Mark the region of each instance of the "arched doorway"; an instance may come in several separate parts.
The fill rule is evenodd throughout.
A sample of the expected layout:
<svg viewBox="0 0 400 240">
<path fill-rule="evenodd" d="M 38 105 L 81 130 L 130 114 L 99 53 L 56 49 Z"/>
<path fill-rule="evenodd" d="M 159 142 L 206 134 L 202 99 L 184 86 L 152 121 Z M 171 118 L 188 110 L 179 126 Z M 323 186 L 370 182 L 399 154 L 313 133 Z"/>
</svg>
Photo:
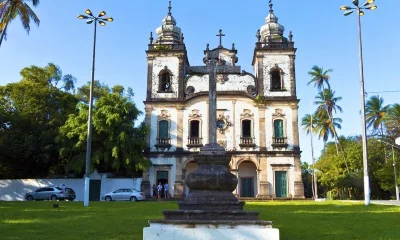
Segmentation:
<svg viewBox="0 0 400 240">
<path fill-rule="evenodd" d="M 196 162 L 194 161 L 190 161 L 192 162 L 187 163 L 185 167 L 185 179 L 186 177 L 186 176 L 197 169 L 198 166 Z M 185 195 L 187 196 L 189 193 L 189 189 L 186 185 L 185 183 Z"/>
<path fill-rule="evenodd" d="M 257 183 L 258 185 L 257 174 L 257 168 L 255 164 L 253 162 L 249 161 L 245 161 L 241 163 L 240 164 L 238 168 L 238 192 L 240 197 L 253 197 L 257 196 L 258 192 Z"/>
</svg>

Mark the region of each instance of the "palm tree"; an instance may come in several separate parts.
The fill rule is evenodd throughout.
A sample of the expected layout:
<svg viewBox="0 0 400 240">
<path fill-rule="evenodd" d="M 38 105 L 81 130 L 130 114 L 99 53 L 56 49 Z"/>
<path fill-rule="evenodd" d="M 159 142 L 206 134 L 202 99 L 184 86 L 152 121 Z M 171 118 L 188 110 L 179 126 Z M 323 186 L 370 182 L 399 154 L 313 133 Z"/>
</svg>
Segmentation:
<svg viewBox="0 0 400 240">
<path fill-rule="evenodd" d="M 40 0 L 0 0 L 0 46 L 7 30 L 8 24 L 18 16 L 20 17 L 22 24 L 24 28 L 29 35 L 30 27 L 30 21 L 32 20 L 39 26 L 40 21 L 34 12 L 26 2 L 32 2 L 32 5 L 36 7 L 39 3 Z"/>
<path fill-rule="evenodd" d="M 340 112 L 343 112 L 342 108 L 338 105 L 337 106 L 337 102 L 341 101 L 343 97 L 335 97 L 335 92 L 328 88 L 321 92 L 315 97 L 316 101 L 314 101 L 314 105 L 318 105 L 318 111 L 327 111 L 330 116 L 332 116 L 332 115 L 333 110 L 336 114 L 337 110 Z"/>
<path fill-rule="evenodd" d="M 308 85 L 314 82 L 314 86 L 317 87 L 320 97 L 321 95 L 321 101 L 322 99 L 324 103 L 326 100 L 325 91 L 326 93 L 325 85 L 327 85 L 329 91 L 330 90 L 330 86 L 329 82 L 330 76 L 327 74 L 333 71 L 332 69 L 324 70 L 323 67 L 319 67 L 316 65 L 312 67 L 312 69 L 308 73 L 312 78 L 308 83 Z M 336 131 L 334 131 L 334 139 L 337 152 L 337 154 L 339 154 L 338 143 L 338 138 L 336 134 Z M 326 111 L 330 120 L 332 117 L 331 113 L 327 107 Z M 342 99 L 340 97 L 340 99 L 338 101 Z"/>
<path fill-rule="evenodd" d="M 336 129 L 341 129 L 342 118 L 330 118 L 327 113 L 328 112 L 318 112 L 316 113 L 317 117 L 315 120 L 315 131 L 318 135 L 319 139 L 323 138 L 323 140 L 325 144 L 328 140 L 330 136 L 334 138 Z"/>
<path fill-rule="evenodd" d="M 332 69 L 325 70 L 321 67 L 319 67 L 315 65 L 316 66 L 313 66 L 311 71 L 308 72 L 308 73 L 312 78 L 308 83 L 307 85 L 314 83 L 314 87 L 317 87 L 318 91 L 321 92 L 321 87 L 323 91 L 325 88 L 325 84 L 330 88 L 329 82 L 330 76 L 327 74 L 333 71 Z"/>
<path fill-rule="evenodd" d="M 399 130 L 400 122 L 400 104 L 396 103 L 397 104 L 393 104 L 390 108 L 387 115 L 387 120 L 385 123 L 387 130 L 388 135 L 390 135 L 393 139 L 394 141 L 394 138 L 400 137 L 400 128 Z"/>
<path fill-rule="evenodd" d="M 366 118 L 367 128 L 371 128 L 371 126 L 373 130 L 380 130 L 381 137 L 382 136 L 384 135 L 383 130 L 383 125 L 387 118 L 387 115 L 389 111 L 390 107 L 390 105 L 388 105 L 384 106 L 384 99 L 378 96 L 373 96 L 367 101 L 366 106 Z"/>
<path fill-rule="evenodd" d="M 317 199 L 318 197 L 317 184 L 317 178 L 315 172 L 315 160 L 314 156 L 313 139 L 313 133 L 315 132 L 314 127 L 315 122 L 313 122 L 313 119 L 317 118 L 313 115 L 307 114 L 302 118 L 301 126 L 303 126 L 303 131 L 304 131 L 308 134 L 306 135 L 310 135 L 311 144 L 312 162 L 313 166 L 312 173 L 313 177 L 312 186 L 313 195 L 314 199 Z"/>
</svg>

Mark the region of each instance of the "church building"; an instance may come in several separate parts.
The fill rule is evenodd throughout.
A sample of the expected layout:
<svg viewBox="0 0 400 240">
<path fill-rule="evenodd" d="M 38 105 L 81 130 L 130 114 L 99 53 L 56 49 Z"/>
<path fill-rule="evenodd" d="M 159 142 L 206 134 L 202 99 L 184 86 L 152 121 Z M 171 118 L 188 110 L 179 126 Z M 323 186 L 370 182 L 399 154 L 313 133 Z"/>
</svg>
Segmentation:
<svg viewBox="0 0 400 240">
<path fill-rule="evenodd" d="M 298 99 L 296 93 L 295 60 L 295 49 L 291 31 L 287 37 L 284 36 L 284 27 L 278 23 L 278 19 L 274 13 L 272 3 L 265 23 L 257 33 L 252 64 L 254 73 L 242 71 L 238 63 L 237 51 L 234 45 L 228 48 L 222 46 L 221 39 L 223 35 L 220 29 L 220 46 L 211 50 L 208 45 L 204 52 L 206 57 L 208 53 L 218 54 L 216 73 L 217 95 L 217 141 L 232 157 L 228 167 L 229 171 L 237 176 L 238 184 L 234 192 L 237 197 L 272 198 L 304 198 L 304 190 L 301 175 L 301 168 L 298 126 Z M 205 66 L 190 66 L 182 32 L 172 14 L 170 4 L 167 16 L 162 21 L 162 26 L 156 29 L 157 39 L 151 34 L 147 52 L 148 71 L 147 80 L 147 95 L 145 103 L 145 124 L 150 127 L 145 155 L 153 164 L 143 174 L 141 189 L 148 196 L 152 195 L 151 186 L 168 183 L 170 196 L 177 198 L 185 197 L 190 192 L 185 183 L 185 177 L 198 167 L 193 157 L 209 140 L 208 108 L 209 92 L 209 68 L 204 57 Z"/>
</svg>

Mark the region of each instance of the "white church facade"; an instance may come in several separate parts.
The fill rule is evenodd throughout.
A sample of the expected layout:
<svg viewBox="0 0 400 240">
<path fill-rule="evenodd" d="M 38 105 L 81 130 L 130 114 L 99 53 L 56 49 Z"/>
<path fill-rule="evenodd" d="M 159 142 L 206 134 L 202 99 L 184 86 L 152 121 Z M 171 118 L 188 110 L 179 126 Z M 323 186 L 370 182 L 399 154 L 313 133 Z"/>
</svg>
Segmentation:
<svg viewBox="0 0 400 240">
<path fill-rule="evenodd" d="M 301 169 L 298 126 L 298 99 L 296 95 L 295 56 L 296 49 L 290 32 L 288 38 L 283 36 L 284 28 L 278 21 L 270 3 L 270 11 L 265 23 L 257 34 L 252 65 L 254 69 L 253 73 L 242 71 L 238 65 L 237 51 L 233 45 L 228 49 L 221 45 L 211 50 L 207 45 L 206 54 L 210 51 L 217 52 L 219 56 L 217 78 L 217 142 L 232 156 L 228 169 L 239 178 L 234 194 L 240 197 L 273 198 L 304 198 L 304 190 L 301 175 Z M 183 36 L 172 15 L 170 5 L 168 15 L 162 20 L 162 26 L 157 29 L 157 40 L 151 34 L 147 55 L 148 64 L 147 93 L 145 104 L 145 121 L 150 130 L 147 141 L 146 157 L 151 160 L 152 166 L 144 172 L 141 188 L 147 195 L 152 195 L 151 186 L 160 182 L 169 184 L 169 194 L 176 198 L 185 197 L 189 191 L 185 184 L 185 176 L 196 169 L 197 165 L 193 158 L 208 141 L 208 103 L 209 75 L 206 66 L 190 66 Z"/>
</svg>

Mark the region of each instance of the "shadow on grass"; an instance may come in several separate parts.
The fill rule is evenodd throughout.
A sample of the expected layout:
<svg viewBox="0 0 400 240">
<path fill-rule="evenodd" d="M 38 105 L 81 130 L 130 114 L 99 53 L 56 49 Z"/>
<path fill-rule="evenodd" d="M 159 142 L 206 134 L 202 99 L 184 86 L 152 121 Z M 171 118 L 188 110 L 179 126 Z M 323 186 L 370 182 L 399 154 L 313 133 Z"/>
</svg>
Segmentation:
<svg viewBox="0 0 400 240">
<path fill-rule="evenodd" d="M 52 202 L 0 202 L 0 227 L 1 239 L 25 239 L 28 235 L 30 240 L 55 238 L 60 239 L 105 239 L 109 240 L 130 239 L 142 239 L 143 228 L 149 226 L 148 220 L 163 219 L 162 210 L 176 210 L 178 205 L 174 202 L 91 202 L 89 207 L 83 207 L 83 202 L 58 202 L 60 208 L 52 209 Z M 245 205 L 245 210 L 260 211 L 260 219 L 274 221 L 274 227 L 279 229 L 281 240 L 290 239 L 400 239 L 400 207 L 381 205 L 371 205 L 366 207 L 361 203 L 328 202 L 320 203 L 300 201 L 278 202 L 250 202 Z"/>
</svg>

